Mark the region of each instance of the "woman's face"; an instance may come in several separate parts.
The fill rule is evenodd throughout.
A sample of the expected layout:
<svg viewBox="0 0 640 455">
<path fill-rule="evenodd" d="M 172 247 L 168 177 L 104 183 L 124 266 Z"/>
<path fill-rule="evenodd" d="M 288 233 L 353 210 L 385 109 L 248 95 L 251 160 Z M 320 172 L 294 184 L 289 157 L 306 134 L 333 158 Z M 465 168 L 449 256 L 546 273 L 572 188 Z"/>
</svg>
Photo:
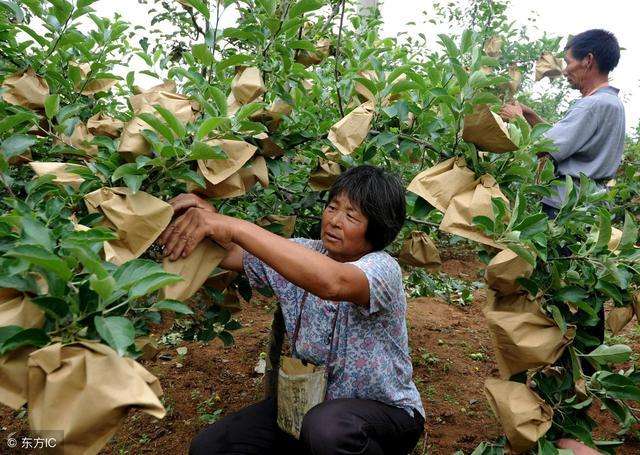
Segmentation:
<svg viewBox="0 0 640 455">
<path fill-rule="evenodd" d="M 330 256 L 334 259 L 343 262 L 353 261 L 372 251 L 373 247 L 365 238 L 368 222 L 367 218 L 356 205 L 351 202 L 345 194 L 341 193 L 329 202 L 323 213 L 321 227 L 321 239 Z"/>
</svg>

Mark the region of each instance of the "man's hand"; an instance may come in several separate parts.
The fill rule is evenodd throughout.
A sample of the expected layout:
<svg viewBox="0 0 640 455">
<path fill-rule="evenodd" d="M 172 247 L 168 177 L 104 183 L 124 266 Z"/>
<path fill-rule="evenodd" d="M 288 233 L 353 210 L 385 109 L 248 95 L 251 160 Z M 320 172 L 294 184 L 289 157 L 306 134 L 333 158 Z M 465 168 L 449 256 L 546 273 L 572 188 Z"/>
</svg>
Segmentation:
<svg viewBox="0 0 640 455">
<path fill-rule="evenodd" d="M 500 115 L 504 120 L 509 121 L 516 119 L 518 117 L 524 118 L 524 113 L 522 105 L 520 103 L 514 102 L 513 104 L 509 104 L 503 105 L 500 111 Z"/>
<path fill-rule="evenodd" d="M 210 237 L 224 247 L 232 242 L 232 226 L 234 219 L 217 213 L 213 211 L 197 208 L 192 206 L 186 210 L 186 212 L 171 223 L 166 229 L 160 237 L 159 241 L 164 247 L 165 256 L 169 256 L 170 260 L 174 261 L 181 257 L 187 257 L 205 237 Z"/>
<path fill-rule="evenodd" d="M 171 206 L 176 214 L 186 210 L 193 207 L 216 213 L 217 211 L 215 208 L 204 200 L 194 194 L 190 193 L 183 193 L 168 201 Z"/>
</svg>

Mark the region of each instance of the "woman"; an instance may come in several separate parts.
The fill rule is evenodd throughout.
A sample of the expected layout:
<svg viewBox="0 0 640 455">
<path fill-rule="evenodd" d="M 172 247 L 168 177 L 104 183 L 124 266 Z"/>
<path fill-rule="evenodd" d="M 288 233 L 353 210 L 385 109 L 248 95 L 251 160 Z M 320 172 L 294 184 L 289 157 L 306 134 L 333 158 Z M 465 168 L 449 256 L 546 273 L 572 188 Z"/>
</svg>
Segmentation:
<svg viewBox="0 0 640 455">
<path fill-rule="evenodd" d="M 170 258 L 185 257 L 206 235 L 227 248 L 228 254 L 221 266 L 234 271 L 245 272 L 254 288 L 270 286 L 282 307 L 287 334 L 291 338 L 300 313 L 296 348 L 297 356 L 316 365 L 324 365 L 331 352 L 326 400 L 309 411 L 304 418 L 299 441 L 280 430 L 276 422 L 277 411 L 274 399 L 267 399 L 226 417 L 201 431 L 193 440 L 190 451 L 191 455 L 208 454 L 407 454 L 412 450 L 423 430 L 424 414 L 419 394 L 413 382 L 405 317 L 406 303 L 400 267 L 394 259 L 382 250 L 394 240 L 403 225 L 405 214 L 405 193 L 400 181 L 380 168 L 360 165 L 341 174 L 331 189 L 321 222 L 321 240 L 285 239 L 248 222 L 219 214 L 205 202 L 192 195 L 179 196 L 171 202 L 176 212 L 187 211 L 168 227 L 161 239 Z M 307 294 L 302 312 L 300 303 Z"/>
</svg>

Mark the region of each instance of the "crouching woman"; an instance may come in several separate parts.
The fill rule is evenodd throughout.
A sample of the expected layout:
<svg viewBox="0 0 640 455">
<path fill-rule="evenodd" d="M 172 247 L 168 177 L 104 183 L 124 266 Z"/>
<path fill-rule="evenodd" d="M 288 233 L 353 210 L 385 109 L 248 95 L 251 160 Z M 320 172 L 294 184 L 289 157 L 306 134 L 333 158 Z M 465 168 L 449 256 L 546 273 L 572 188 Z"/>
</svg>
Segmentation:
<svg viewBox="0 0 640 455">
<path fill-rule="evenodd" d="M 221 267 L 247 274 L 253 288 L 271 287 L 281 306 L 287 334 L 295 357 L 318 366 L 325 366 L 328 372 L 325 399 L 305 414 L 298 439 L 281 430 L 277 422 L 277 402 L 272 398 L 256 403 L 224 418 L 201 431 L 191 443 L 190 455 L 237 454 L 304 454 L 323 455 L 352 454 L 408 454 L 415 446 L 423 430 L 424 412 L 419 394 L 413 382 L 406 323 L 406 303 L 400 267 L 383 249 L 393 241 L 403 225 L 405 216 L 405 192 L 400 180 L 380 168 L 369 166 L 357 166 L 341 174 L 331 189 L 322 217 L 320 240 L 282 238 L 249 222 L 219 214 L 205 202 L 192 195 L 182 195 L 172 201 L 175 211 L 185 211 L 162 236 L 166 254 L 175 259 L 189 254 L 205 236 L 228 248 L 228 254 Z"/>
</svg>

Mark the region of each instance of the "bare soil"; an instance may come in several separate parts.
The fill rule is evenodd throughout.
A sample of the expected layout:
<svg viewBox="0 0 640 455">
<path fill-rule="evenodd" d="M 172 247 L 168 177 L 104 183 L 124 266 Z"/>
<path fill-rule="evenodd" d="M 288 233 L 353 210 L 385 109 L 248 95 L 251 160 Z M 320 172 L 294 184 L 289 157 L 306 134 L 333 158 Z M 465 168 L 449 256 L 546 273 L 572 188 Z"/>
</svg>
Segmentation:
<svg viewBox="0 0 640 455">
<path fill-rule="evenodd" d="M 195 342 L 182 342 L 178 345 L 187 347 L 187 354 L 181 358 L 174 347 L 164 346 L 156 360 L 140 362 L 162 381 L 167 416 L 159 421 L 140 412 L 131 412 L 116 435 L 100 454 L 186 454 L 191 440 L 199 430 L 207 425 L 206 418 L 219 409 L 226 415 L 260 399 L 263 394 L 261 376 L 253 371 L 261 352 L 266 351 L 273 306 L 260 300 L 245 305 L 243 311 L 236 316 L 244 327 L 233 333 L 237 343 L 227 348 L 218 340 L 206 345 Z M 483 382 L 487 376 L 498 376 L 486 327 L 480 308 L 485 300 L 484 290 L 475 290 L 473 303 L 466 307 L 451 305 L 437 298 L 417 298 L 408 302 L 408 325 L 414 368 L 414 379 L 421 393 L 426 413 L 426 436 L 418 445 L 414 454 L 452 454 L 458 450 L 469 453 L 483 440 L 491 440 L 500 436 L 501 430 L 484 397 Z M 443 271 L 464 280 L 475 281 L 481 276 L 482 266 L 473 253 L 452 252 L 444 255 Z M 6 436 L 7 432 L 25 430 L 27 423 L 24 411 L 14 412 L 3 407 L 0 411 L 0 436 Z M 616 430 L 615 423 L 595 410 L 594 416 L 601 425 L 599 435 L 613 437 Z M 640 441 L 628 437 L 628 441 L 618 454 L 640 454 Z M 630 324 L 625 333 L 635 350 L 639 347 L 640 334 Z"/>
</svg>

